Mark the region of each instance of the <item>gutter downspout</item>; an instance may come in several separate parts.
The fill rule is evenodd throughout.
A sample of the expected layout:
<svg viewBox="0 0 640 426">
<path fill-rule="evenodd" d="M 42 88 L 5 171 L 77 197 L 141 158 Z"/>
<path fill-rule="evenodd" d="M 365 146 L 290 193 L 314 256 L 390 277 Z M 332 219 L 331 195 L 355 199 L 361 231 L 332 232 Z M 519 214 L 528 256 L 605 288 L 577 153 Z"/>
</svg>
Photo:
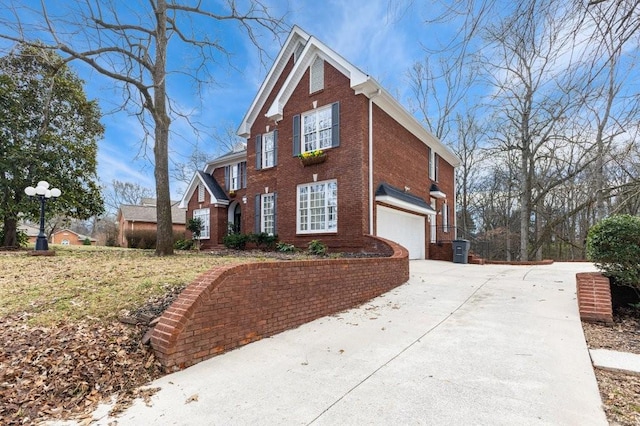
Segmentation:
<svg viewBox="0 0 640 426">
<path fill-rule="evenodd" d="M 373 219 L 374 215 L 374 202 L 373 177 L 373 99 L 379 95 L 381 91 L 378 89 L 370 94 L 369 94 L 368 129 L 368 162 L 369 204 L 369 234 L 374 236 L 374 223 Z"/>
</svg>

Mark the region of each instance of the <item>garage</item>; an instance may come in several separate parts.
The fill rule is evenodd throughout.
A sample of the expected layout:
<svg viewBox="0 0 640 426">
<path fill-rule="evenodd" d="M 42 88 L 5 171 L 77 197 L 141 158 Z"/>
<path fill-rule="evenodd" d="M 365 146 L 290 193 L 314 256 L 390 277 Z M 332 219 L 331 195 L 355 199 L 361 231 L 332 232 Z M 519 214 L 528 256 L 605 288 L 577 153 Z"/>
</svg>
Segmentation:
<svg viewBox="0 0 640 426">
<path fill-rule="evenodd" d="M 402 245 L 408 250 L 410 259 L 425 259 L 425 217 L 397 210 L 382 206 L 377 206 L 377 235 L 383 238 L 389 239 Z"/>
</svg>

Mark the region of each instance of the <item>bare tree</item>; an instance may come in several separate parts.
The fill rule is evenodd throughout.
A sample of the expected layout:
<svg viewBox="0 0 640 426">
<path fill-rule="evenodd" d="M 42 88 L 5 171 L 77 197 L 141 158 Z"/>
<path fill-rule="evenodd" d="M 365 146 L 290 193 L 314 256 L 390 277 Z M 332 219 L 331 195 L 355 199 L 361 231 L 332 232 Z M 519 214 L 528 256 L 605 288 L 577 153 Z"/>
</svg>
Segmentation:
<svg viewBox="0 0 640 426">
<path fill-rule="evenodd" d="M 580 111 L 584 97 L 581 91 L 587 84 L 577 65 L 572 62 L 571 53 L 574 47 L 572 38 L 566 36 L 571 33 L 571 17 L 561 2 L 553 0 L 519 3 L 512 12 L 498 23 L 487 28 L 485 38 L 492 48 L 486 50 L 485 65 L 493 80 L 494 91 L 493 100 L 494 120 L 496 127 L 494 139 L 503 149 L 516 151 L 519 157 L 520 199 L 520 260 L 529 260 L 530 237 L 535 240 L 540 231 L 540 213 L 542 202 L 549 191 L 585 168 L 593 159 L 588 148 L 578 152 L 570 147 L 585 135 L 573 135 L 567 118 Z M 559 173 L 546 180 L 551 169 Z M 563 166 L 572 166 L 567 171 Z"/>
<path fill-rule="evenodd" d="M 152 139 L 157 204 L 158 234 L 156 255 L 168 255 L 173 253 L 172 225 L 169 180 L 169 139 L 172 117 L 181 115 L 171 101 L 167 88 L 172 73 L 187 74 L 194 78 L 198 87 L 211 78 L 212 68 L 220 58 L 228 59 L 230 52 L 223 42 L 201 25 L 237 23 L 260 52 L 260 32 L 264 30 L 273 35 L 285 30 L 282 19 L 273 16 L 265 4 L 258 0 L 253 0 L 239 4 L 234 0 L 226 0 L 225 4 L 196 1 L 152 0 L 131 5 L 113 0 L 88 0 L 65 3 L 64 12 L 49 10 L 46 0 L 32 8 L 18 0 L 6 0 L 1 3 L 5 11 L 0 21 L 0 38 L 29 43 L 45 35 L 50 38 L 44 42 L 47 46 L 61 53 L 65 61 L 80 61 L 120 84 L 124 95 L 122 107 L 137 116 L 148 138 Z M 185 62 L 179 63 L 174 71 L 169 68 L 168 53 L 180 51 L 183 56 L 188 52 L 195 54 Z"/>
<path fill-rule="evenodd" d="M 113 214 L 118 211 L 121 205 L 125 204 L 132 205 L 141 205 L 144 198 L 149 198 L 153 197 L 153 191 L 137 183 L 128 182 L 113 180 L 110 189 L 105 195 L 105 203 L 111 213 Z"/>
</svg>

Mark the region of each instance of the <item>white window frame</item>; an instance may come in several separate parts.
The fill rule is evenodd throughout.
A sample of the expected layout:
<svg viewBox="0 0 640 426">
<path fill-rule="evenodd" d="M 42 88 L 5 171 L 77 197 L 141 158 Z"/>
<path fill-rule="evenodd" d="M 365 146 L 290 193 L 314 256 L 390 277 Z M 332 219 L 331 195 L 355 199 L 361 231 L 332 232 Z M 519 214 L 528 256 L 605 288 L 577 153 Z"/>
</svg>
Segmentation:
<svg viewBox="0 0 640 426">
<path fill-rule="evenodd" d="M 229 175 L 230 179 L 230 190 L 239 190 L 240 188 L 240 170 L 239 163 L 235 164 L 230 167 Z"/>
<path fill-rule="evenodd" d="M 437 180 L 436 171 L 436 166 L 435 162 L 436 160 L 435 151 L 431 148 L 429 148 L 429 177 L 432 181 L 436 181 Z"/>
<path fill-rule="evenodd" d="M 301 153 L 315 151 L 320 149 L 325 150 L 332 147 L 332 104 L 309 111 L 301 115 L 301 136 L 300 140 L 301 144 Z M 320 116 L 328 112 L 328 125 L 325 125 L 321 130 L 320 127 L 321 123 Z M 313 131 L 307 133 L 307 127 L 305 124 L 307 119 L 313 120 Z M 307 137 L 314 139 L 310 142 L 309 150 L 307 149 Z M 321 140 L 321 136 L 325 137 Z"/>
<path fill-rule="evenodd" d="M 203 184 L 199 184 L 198 187 L 198 202 L 204 202 L 205 200 L 205 189 Z"/>
<path fill-rule="evenodd" d="M 449 221 L 449 212 L 448 205 L 445 201 L 442 206 L 443 228 L 443 232 L 445 233 L 449 233 L 450 224 Z"/>
<path fill-rule="evenodd" d="M 260 215 L 261 213 L 260 221 L 261 223 L 260 228 L 261 232 L 267 233 L 270 235 L 274 235 L 275 231 L 275 198 L 274 193 L 270 193 L 266 194 L 261 194 L 261 208 Z"/>
<path fill-rule="evenodd" d="M 296 234 L 302 234 L 333 233 L 338 233 L 338 194 L 337 179 L 297 185 L 296 208 Z M 323 206 L 315 207 L 312 206 L 312 194 L 322 195 L 322 198 L 314 201 L 321 202 Z M 313 221 L 314 217 L 321 220 Z M 324 211 L 316 211 L 320 209 Z"/>
<path fill-rule="evenodd" d="M 262 154 L 261 168 L 264 169 L 274 167 L 275 163 L 275 139 L 274 132 L 272 131 L 263 135 L 262 136 Z M 271 143 L 271 149 L 267 151 L 267 143 L 270 139 Z"/>
<path fill-rule="evenodd" d="M 437 241 L 437 216 L 433 215 L 435 216 L 431 216 L 430 221 L 430 242 L 432 243 L 436 243 Z M 437 202 L 435 198 L 431 198 L 431 206 L 434 211 L 437 211 Z"/>
<path fill-rule="evenodd" d="M 202 226 L 200 237 L 199 240 L 210 239 L 210 208 L 203 208 L 201 209 L 197 209 L 193 210 L 193 214 L 192 215 L 193 219 L 201 218 Z"/>
</svg>

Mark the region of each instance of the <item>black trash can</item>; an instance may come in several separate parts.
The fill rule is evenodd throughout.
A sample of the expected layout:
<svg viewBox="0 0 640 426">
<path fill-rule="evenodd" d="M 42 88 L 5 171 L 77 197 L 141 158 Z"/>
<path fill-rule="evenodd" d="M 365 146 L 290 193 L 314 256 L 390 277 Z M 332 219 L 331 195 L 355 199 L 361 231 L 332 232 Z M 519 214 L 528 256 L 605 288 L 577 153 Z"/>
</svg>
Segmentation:
<svg viewBox="0 0 640 426">
<path fill-rule="evenodd" d="M 470 241 L 462 239 L 452 241 L 453 255 L 453 263 L 468 264 L 468 257 L 470 246 Z"/>
</svg>

